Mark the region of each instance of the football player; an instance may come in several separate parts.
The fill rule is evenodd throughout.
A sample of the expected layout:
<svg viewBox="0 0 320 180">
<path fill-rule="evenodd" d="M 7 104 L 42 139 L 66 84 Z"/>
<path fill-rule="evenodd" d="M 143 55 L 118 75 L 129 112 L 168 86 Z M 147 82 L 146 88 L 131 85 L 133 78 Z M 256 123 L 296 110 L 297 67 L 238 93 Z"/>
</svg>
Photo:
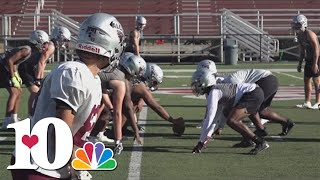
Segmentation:
<svg viewBox="0 0 320 180">
<path fill-rule="evenodd" d="M 201 133 L 199 141 L 193 150 L 193 153 L 200 153 L 202 149 L 207 138 L 208 133 L 210 130 L 215 120 L 218 105 L 224 105 L 224 113 L 227 118 L 227 124 L 233 129 L 248 139 L 249 139 L 256 143 L 255 148 L 248 153 L 255 155 L 261 151 L 268 148 L 269 146 L 265 140 L 261 137 L 253 133 L 242 121 L 246 117 L 252 116 L 257 114 L 261 105 L 263 101 L 264 97 L 262 89 L 255 84 L 216 84 L 215 73 L 206 69 L 201 69 L 194 72 L 192 78 L 192 84 L 191 84 L 194 94 L 198 96 L 201 95 L 206 95 L 207 99 L 207 108 L 204 122 L 202 126 Z"/>
<path fill-rule="evenodd" d="M 30 39 L 32 52 L 30 57 L 20 65 L 18 69 L 22 79 L 23 83 L 27 88 L 30 93 L 28 101 L 28 114 L 30 118 L 33 114 L 32 107 L 34 100 L 41 85 L 41 83 L 44 77 L 44 71 L 48 60 L 53 54 L 55 50 L 54 44 L 49 39 L 49 35 L 44 31 L 40 30 L 36 30 L 31 33 Z"/>
<path fill-rule="evenodd" d="M 140 38 L 144 37 L 143 36 L 143 31 L 147 23 L 147 21 L 145 17 L 141 16 L 137 16 L 136 19 L 135 24 L 135 29 L 132 31 L 130 33 L 126 49 L 125 50 L 126 52 L 130 52 L 136 54 L 134 55 L 140 56 L 140 47 L 141 43 Z"/>
<path fill-rule="evenodd" d="M 64 61 L 65 54 L 62 54 L 59 52 L 67 50 L 69 46 L 69 42 L 71 41 L 71 33 L 68 28 L 67 28 L 63 26 L 56 26 L 52 31 L 51 36 L 51 40 L 54 44 L 56 49 L 54 54 L 54 58 L 50 58 L 52 63 L 54 61 L 60 62 L 63 58 Z"/>
<path fill-rule="evenodd" d="M 256 83 L 263 90 L 264 94 L 264 101 L 261 106 L 259 112 L 260 117 L 267 119 L 273 122 L 280 123 L 282 126 L 282 131 L 279 135 L 283 136 L 287 135 L 294 125 L 294 123 L 288 117 L 284 117 L 273 111 L 270 107 L 272 101 L 274 97 L 277 92 L 279 84 L 277 79 L 270 71 L 257 69 L 251 69 L 249 70 L 242 70 L 231 73 L 223 77 L 218 77 L 218 83 L 231 83 L 235 84 L 248 83 Z M 265 136 L 267 134 L 263 125 L 257 120 L 261 118 L 253 117 L 255 116 L 250 116 L 250 118 L 254 123 L 258 130 L 255 132 Z M 198 64 L 198 68 L 204 68 L 208 69 L 206 65 L 204 65 L 209 63 L 205 60 L 206 61 L 202 61 Z M 211 69 L 209 68 L 213 72 L 217 72 L 215 66 L 211 65 Z M 210 64 L 214 64 L 213 60 Z"/>
<path fill-rule="evenodd" d="M 7 125 L 18 121 L 18 117 L 19 101 L 22 91 L 21 87 L 22 83 L 22 80 L 18 72 L 18 66 L 29 58 L 31 54 L 31 47 L 27 45 L 14 48 L 9 50 L 4 53 L 0 60 L 0 88 L 6 88 L 9 93 L 9 95 L 6 106 L 5 118 L 2 125 L 2 129 L 7 129 Z"/>
<path fill-rule="evenodd" d="M 44 79 L 36 104 L 34 116 L 31 120 L 31 127 L 44 118 L 49 117 L 56 117 L 61 119 L 69 126 L 73 136 L 73 143 L 74 151 L 83 146 L 86 138 L 89 134 L 96 120 L 102 96 L 101 83 L 98 72 L 109 65 L 111 61 L 119 57 L 122 51 L 124 35 L 122 27 L 115 17 L 104 13 L 97 13 L 88 17 L 81 25 L 79 31 L 78 40 L 76 46 L 76 52 L 79 57 L 77 61 L 63 63 L 56 68 Z M 81 179 L 81 177 L 90 177 L 91 175 L 86 171 L 74 171 L 69 163 L 57 170 L 50 170 L 39 167 L 35 170 L 12 170 L 13 180 L 28 179 Z M 55 138 L 48 138 L 47 158 L 51 163 L 55 157 Z M 55 129 L 48 128 L 48 137 L 52 137 Z M 73 154 L 70 163 L 75 156 Z M 14 161 L 14 157 L 11 159 Z"/>
<path fill-rule="evenodd" d="M 320 104 L 320 93 L 319 89 L 320 81 L 319 74 L 320 76 L 319 67 L 320 66 L 319 59 L 319 44 L 317 36 L 314 32 L 307 28 L 307 19 L 304 15 L 300 14 L 293 17 L 291 25 L 292 29 L 296 35 L 297 40 L 299 44 L 300 52 L 300 57 L 297 69 L 298 72 L 301 72 L 302 62 L 305 61 L 304 72 L 304 84 L 305 98 L 305 102 L 296 106 L 302 108 L 314 109 L 318 109 Z M 311 100 L 311 93 L 312 89 L 311 78 L 315 87 L 316 102 L 312 107 Z"/>
<path fill-rule="evenodd" d="M 133 129 L 135 133 L 135 138 L 139 144 L 141 144 L 139 132 L 134 115 L 133 106 L 131 102 L 131 86 L 130 81 L 134 79 L 140 78 L 145 72 L 146 68 L 146 63 L 144 59 L 131 53 L 127 52 L 121 58 L 119 66 L 112 71 L 113 72 L 102 71 L 99 73 L 102 83 L 102 88 L 105 94 L 112 91 L 111 96 L 111 100 L 113 107 L 113 122 L 114 128 L 115 146 L 114 151 L 116 155 L 120 154 L 123 149 L 122 140 L 122 128 L 125 122 L 122 116 L 124 114 L 130 122 Z M 103 132 L 107 123 L 105 126 L 99 128 L 99 133 Z M 95 134 L 91 135 L 96 135 L 96 131 Z"/>
</svg>

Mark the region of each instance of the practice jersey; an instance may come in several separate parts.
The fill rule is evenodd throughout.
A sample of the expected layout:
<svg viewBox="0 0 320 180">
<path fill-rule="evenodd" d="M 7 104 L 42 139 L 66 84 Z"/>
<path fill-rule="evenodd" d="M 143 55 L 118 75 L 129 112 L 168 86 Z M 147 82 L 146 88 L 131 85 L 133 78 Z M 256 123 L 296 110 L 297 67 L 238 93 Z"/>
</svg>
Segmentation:
<svg viewBox="0 0 320 180">
<path fill-rule="evenodd" d="M 31 122 L 31 128 L 40 120 L 47 117 L 56 117 L 56 100 L 62 101 L 71 107 L 74 112 L 74 120 L 71 129 L 74 144 L 82 148 L 86 138 L 90 133 L 97 118 L 97 115 L 102 97 L 101 86 L 101 82 L 99 76 L 94 76 L 85 64 L 80 61 L 75 61 L 73 62 L 67 62 L 62 64 L 55 69 L 46 77 L 40 90 L 40 94 L 37 100 L 35 112 Z M 70 176 L 69 171 L 67 166 L 65 166 L 58 170 L 47 170 L 39 167 L 36 171 L 53 177 L 62 178 L 66 178 Z M 55 143 L 53 139 L 48 139 L 48 160 L 54 160 L 55 150 Z M 53 130 L 49 128 L 48 138 L 53 131 Z M 64 142 L 56 142 L 60 144 Z"/>
<path fill-rule="evenodd" d="M 120 67 L 119 68 L 115 68 L 112 72 L 100 71 L 98 74 L 99 78 L 100 76 L 102 89 L 111 89 L 110 85 L 109 84 L 110 81 L 113 80 L 119 80 L 125 82 L 125 73 L 123 72 L 119 69 Z"/>
<path fill-rule="evenodd" d="M 213 123 L 218 123 L 213 121 L 218 119 L 214 117 L 217 115 L 217 111 L 218 107 L 222 105 L 226 108 L 233 108 L 239 101 L 243 95 L 244 93 L 253 91 L 257 86 L 256 84 L 251 84 L 245 83 L 243 84 L 218 84 L 213 86 L 207 97 L 207 110 L 206 114 L 205 119 L 202 126 L 200 138 L 199 140 L 203 143 L 206 139 L 208 134 L 211 129 Z"/>
<path fill-rule="evenodd" d="M 3 54 L 0 60 L 0 64 L 1 64 L 5 67 L 8 72 L 9 70 L 7 65 L 7 61 L 15 54 L 22 49 L 27 48 L 27 49 L 31 49 L 30 47 L 26 45 L 27 46 L 22 46 L 8 50 Z M 31 54 L 30 54 L 26 57 L 24 57 L 15 62 L 14 66 L 15 65 L 17 65 L 17 66 L 25 61 L 29 58 Z"/>
<path fill-rule="evenodd" d="M 298 36 L 297 36 L 299 44 L 305 49 L 305 58 L 304 56 L 306 63 L 306 65 L 312 65 L 314 58 L 314 50 L 312 45 L 310 41 L 309 42 L 308 33 L 309 30 L 307 30 L 302 33 L 298 34 Z"/>
<path fill-rule="evenodd" d="M 224 78 L 221 82 L 224 83 L 243 84 L 241 83 L 254 83 L 263 78 L 268 76 L 272 74 L 271 72 L 267 70 L 257 69 L 249 69 L 247 70 L 243 70 L 237 71 L 226 76 Z"/>
<path fill-rule="evenodd" d="M 29 69 L 33 69 L 35 71 L 37 69 L 38 65 L 38 63 L 43 53 L 44 52 L 42 52 L 37 49 L 33 49 L 30 56 L 22 63 L 21 62 L 21 67 Z M 49 44 L 49 46 L 54 46 L 53 42 L 50 41 Z M 52 58 L 53 54 L 48 58 L 48 59 Z"/>
</svg>

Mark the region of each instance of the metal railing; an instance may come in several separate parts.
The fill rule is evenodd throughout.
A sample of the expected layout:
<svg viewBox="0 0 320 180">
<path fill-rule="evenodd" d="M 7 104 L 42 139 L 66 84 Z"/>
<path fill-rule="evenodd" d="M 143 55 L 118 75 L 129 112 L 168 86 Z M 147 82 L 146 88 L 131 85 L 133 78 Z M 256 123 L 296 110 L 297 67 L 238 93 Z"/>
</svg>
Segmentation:
<svg viewBox="0 0 320 180">
<path fill-rule="evenodd" d="M 239 45 L 242 49 L 243 53 L 250 51 L 251 56 L 259 57 L 260 60 L 272 61 L 274 56 L 278 55 L 279 51 L 279 41 L 269 34 L 258 27 L 247 21 L 230 11 L 224 8 L 221 19 L 221 31 L 222 39 L 229 37 L 238 40 Z"/>
<path fill-rule="evenodd" d="M 290 30 L 291 17 L 299 13 L 303 13 L 308 17 L 309 29 L 316 30 L 320 30 L 320 11 L 316 9 L 287 10 L 283 9 L 255 10 L 247 9 L 245 10 L 232 10 L 238 17 L 229 22 L 230 27 L 237 26 L 238 21 L 247 21 L 250 25 L 245 25 L 245 31 L 242 29 L 235 29 L 227 31 L 222 30 L 218 31 L 224 26 L 217 22 L 211 26 L 213 32 L 202 33 L 207 22 L 202 21 L 201 19 L 210 17 L 222 21 L 224 15 L 220 13 L 213 13 L 207 12 L 167 14 L 140 14 L 147 18 L 162 17 L 167 18 L 172 17 L 172 26 L 173 32 L 169 34 L 144 34 L 145 41 L 151 42 L 158 39 L 162 39 L 169 43 L 162 45 L 171 51 L 156 52 L 152 47 L 154 44 L 150 43 L 146 43 L 141 46 L 146 50 L 143 54 L 150 56 L 156 55 L 165 56 L 176 56 L 179 61 L 186 56 L 191 55 L 198 56 L 202 54 L 212 56 L 211 50 L 221 47 L 221 51 L 215 55 L 221 56 L 221 61 L 223 57 L 222 49 L 223 45 L 222 37 L 228 36 L 238 36 L 239 40 L 246 42 L 248 39 L 255 43 L 241 43 L 242 49 L 246 44 L 254 51 L 255 55 L 267 58 L 269 54 L 277 54 L 279 49 L 279 45 L 275 38 L 293 38 L 294 36 Z M 5 49 L 9 40 L 26 40 L 29 36 L 23 36 L 13 35 L 13 29 L 16 17 L 26 16 L 39 17 L 46 19 L 47 26 L 45 30 L 50 34 L 52 27 L 56 25 L 62 25 L 68 27 L 72 33 L 72 39 L 76 41 L 76 37 L 80 23 L 72 19 L 75 17 L 86 17 L 90 14 L 66 15 L 54 10 L 51 13 L 29 14 L 3 14 L 1 17 L 2 31 Z M 195 17 L 195 21 L 194 25 L 184 26 L 183 17 Z M 125 19 L 131 19 L 138 14 L 114 14 L 115 17 Z M 198 40 L 202 40 L 209 44 L 208 46 L 200 45 L 195 43 L 187 44 L 184 42 L 194 42 Z M 251 30 L 253 25 L 261 29 L 261 31 Z M 274 29 L 282 33 L 272 33 L 269 36 L 267 32 L 274 32 Z M 35 24 L 30 31 L 39 28 Z M 190 32 L 194 32 L 198 35 L 190 35 Z M 198 48 L 205 48 L 202 50 Z"/>
</svg>

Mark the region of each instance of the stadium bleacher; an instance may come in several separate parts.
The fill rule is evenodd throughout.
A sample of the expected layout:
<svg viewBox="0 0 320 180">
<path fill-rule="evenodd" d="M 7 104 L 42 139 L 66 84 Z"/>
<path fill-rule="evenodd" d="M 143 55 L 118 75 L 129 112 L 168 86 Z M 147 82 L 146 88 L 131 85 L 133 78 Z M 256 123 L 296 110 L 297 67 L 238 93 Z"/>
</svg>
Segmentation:
<svg viewBox="0 0 320 180">
<path fill-rule="evenodd" d="M 272 11 L 275 9 L 306 9 L 310 8 L 315 9 L 320 7 L 320 2 L 313 0 L 304 1 L 296 0 L 253 0 L 247 1 L 231 0 L 227 1 L 223 0 L 200 0 L 198 4 L 193 0 L 127 0 L 109 1 L 95 0 L 87 1 L 67 0 L 45 0 L 44 7 L 39 13 L 50 13 L 52 8 L 60 12 L 69 16 L 75 20 L 81 22 L 88 15 L 97 12 L 103 12 L 113 14 L 122 22 L 125 32 L 132 30 L 134 26 L 134 15 L 139 14 L 145 15 L 148 20 L 148 25 L 144 33 L 149 34 L 163 35 L 174 34 L 174 15 L 178 13 L 180 14 L 193 13 L 191 16 L 186 15 L 180 17 L 180 35 L 219 35 L 220 31 L 220 19 L 218 15 L 214 15 L 210 16 L 210 13 L 221 13 L 221 9 L 225 8 L 233 10 L 242 17 L 252 22 L 257 22 L 257 12 L 266 17 L 264 23 L 265 30 L 270 31 L 271 34 L 281 34 L 288 33 L 288 31 L 279 31 L 276 27 L 282 25 L 284 21 L 272 21 L 272 17 L 289 21 L 292 15 L 287 15 L 275 16 L 272 14 L 286 14 L 286 11 Z M 36 6 L 37 0 L 17 0 L 15 1 L 5 0 L 0 1 L 0 9 L 3 14 L 22 13 L 34 13 Z M 34 28 L 32 17 L 12 17 L 11 20 L 13 35 L 18 36 L 24 36 Z M 41 17 L 37 29 L 41 29 L 48 30 L 48 17 Z M 194 14 L 197 13 L 197 9 L 199 13 L 209 13 L 199 18 L 199 33 L 197 30 L 197 18 Z M 309 21 L 310 25 L 319 26 L 318 21 Z M 250 16 L 241 16 L 241 14 L 253 14 Z M 167 16 L 158 16 L 164 14 Z M 269 27 L 275 27 L 274 29 Z"/>
</svg>

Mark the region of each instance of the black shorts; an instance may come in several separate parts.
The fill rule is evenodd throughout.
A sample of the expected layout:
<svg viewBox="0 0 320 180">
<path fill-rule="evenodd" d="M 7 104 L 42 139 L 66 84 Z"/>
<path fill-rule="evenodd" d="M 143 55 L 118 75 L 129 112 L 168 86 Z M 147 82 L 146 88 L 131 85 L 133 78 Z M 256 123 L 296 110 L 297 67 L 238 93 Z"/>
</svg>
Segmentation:
<svg viewBox="0 0 320 180">
<path fill-rule="evenodd" d="M 34 68 L 27 65 L 27 63 L 23 63 L 19 65 L 18 70 L 20 76 L 22 80 L 22 83 L 26 85 L 26 87 L 30 87 L 30 86 L 34 85 L 35 80 L 36 82 L 35 72 Z"/>
<path fill-rule="evenodd" d="M 264 95 L 262 90 L 260 87 L 256 87 L 253 91 L 244 93 L 242 97 L 241 97 L 239 101 L 236 105 L 235 108 L 239 109 L 246 108 L 249 115 L 250 114 L 255 114 L 259 111 L 260 107 L 263 102 L 264 98 Z"/>
<path fill-rule="evenodd" d="M 8 88 L 12 87 L 10 79 L 10 74 L 2 64 L 0 64 L 0 88 Z"/>
<path fill-rule="evenodd" d="M 269 76 L 262 78 L 255 83 L 262 89 L 262 90 L 264 94 L 264 100 L 260 108 L 260 112 L 261 111 L 267 107 L 269 107 L 271 104 L 274 97 L 277 92 L 279 85 L 277 77 L 276 77 L 273 75 L 269 75 Z"/>
<path fill-rule="evenodd" d="M 315 77 L 319 77 L 320 75 L 320 71 L 317 73 L 313 73 L 312 66 L 312 64 L 308 63 L 306 63 L 304 67 L 304 77 L 310 78 Z M 318 68 L 320 65 L 320 63 L 318 63 Z"/>
</svg>

